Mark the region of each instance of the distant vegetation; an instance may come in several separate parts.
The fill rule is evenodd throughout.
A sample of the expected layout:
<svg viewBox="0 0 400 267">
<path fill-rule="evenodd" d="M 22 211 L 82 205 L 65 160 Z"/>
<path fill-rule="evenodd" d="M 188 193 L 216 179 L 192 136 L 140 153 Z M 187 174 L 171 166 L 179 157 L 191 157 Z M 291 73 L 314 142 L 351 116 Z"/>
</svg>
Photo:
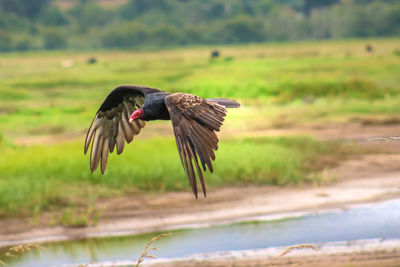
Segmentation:
<svg viewBox="0 0 400 267">
<path fill-rule="evenodd" d="M 40 49 L 58 49 L 71 48 L 75 49 L 151 47 L 151 48 L 197 44 L 221 44 L 312 39 L 324 39 L 358 37 L 400 36 L 400 2 L 396 0 L 325 0 L 241 0 L 223 1 L 217 0 L 199 1 L 177 0 L 137 0 L 117 1 L 113 4 L 100 5 L 99 1 L 89 0 L 64 1 L 46 0 L 0 0 L 0 51 L 17 51 Z"/>
</svg>

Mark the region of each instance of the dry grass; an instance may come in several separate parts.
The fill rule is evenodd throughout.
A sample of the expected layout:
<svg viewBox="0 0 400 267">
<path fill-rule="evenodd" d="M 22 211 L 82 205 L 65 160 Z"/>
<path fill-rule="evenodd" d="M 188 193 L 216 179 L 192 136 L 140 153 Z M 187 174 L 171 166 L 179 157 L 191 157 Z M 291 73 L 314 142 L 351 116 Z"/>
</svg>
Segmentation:
<svg viewBox="0 0 400 267">
<path fill-rule="evenodd" d="M 7 266 L 7 261 L 16 258 L 25 253 L 34 249 L 41 250 L 46 249 L 38 244 L 22 244 L 9 248 L 4 254 L 0 255 L 0 266 Z M 149 255 L 150 251 L 158 250 L 158 248 L 151 245 L 155 242 L 166 237 L 172 235 L 172 233 L 164 233 L 154 237 L 147 243 L 140 256 L 135 266 L 138 267 L 143 263 L 146 258 L 156 258 L 156 256 L 150 254 Z M 310 244 L 300 244 L 298 245 L 290 246 L 285 249 L 278 257 L 278 258 L 286 255 L 294 250 L 305 249 L 310 248 L 314 250 L 318 250 L 319 249 Z M 84 267 L 89 266 L 89 264 L 82 264 L 78 267 Z"/>
<path fill-rule="evenodd" d="M 147 258 L 156 258 L 156 256 L 152 255 L 149 254 L 149 251 L 152 250 L 156 250 L 159 248 L 150 246 L 156 241 L 168 236 L 172 235 L 172 233 L 163 233 L 165 234 L 161 234 L 151 239 L 147 244 L 142 252 L 142 253 L 136 265 L 136 267 L 137 267 Z"/>
<path fill-rule="evenodd" d="M 36 249 L 41 250 L 45 248 L 37 244 L 22 244 L 10 248 L 2 255 L 0 255 L 0 265 L 2 266 L 6 266 L 7 259 L 8 260 L 14 258 L 16 258 L 22 254 L 27 252 L 33 249 Z"/>
<path fill-rule="evenodd" d="M 317 248 L 310 244 L 300 244 L 298 245 L 290 246 L 285 249 L 279 256 L 280 257 L 284 256 L 285 255 L 294 250 L 309 248 L 313 249 L 314 250 L 318 250 Z"/>
</svg>

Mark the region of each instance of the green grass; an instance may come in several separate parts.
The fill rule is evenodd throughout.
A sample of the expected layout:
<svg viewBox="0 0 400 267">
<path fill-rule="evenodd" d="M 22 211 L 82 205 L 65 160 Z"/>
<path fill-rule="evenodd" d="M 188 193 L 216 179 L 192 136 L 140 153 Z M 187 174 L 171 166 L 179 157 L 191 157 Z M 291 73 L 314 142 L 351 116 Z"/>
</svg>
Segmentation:
<svg viewBox="0 0 400 267">
<path fill-rule="evenodd" d="M 182 190 L 191 191 L 180 163 L 174 139 L 170 138 L 152 138 L 144 140 L 137 140 L 131 145 L 127 147 L 125 152 L 118 156 L 112 154 L 109 159 L 108 169 L 105 175 L 100 175 L 98 171 L 91 175 L 89 168 L 89 157 L 82 154 L 82 142 L 66 143 L 48 146 L 44 145 L 37 145 L 25 147 L 19 146 L 3 145 L 0 150 L 3 159 L 0 163 L 0 213 L 5 216 L 14 215 L 31 215 L 43 210 L 53 210 L 65 207 L 85 207 L 95 199 L 132 192 L 143 191 L 154 191 L 158 192 Z M 323 143 L 307 137 L 291 138 L 251 138 L 227 140 L 221 143 L 220 150 L 216 152 L 215 171 L 212 175 L 207 174 L 206 180 L 209 187 L 216 186 L 252 184 L 300 184 L 305 181 L 314 179 L 308 175 L 313 171 L 320 169 L 323 155 L 340 155 L 340 150 L 335 145 Z"/>
<path fill-rule="evenodd" d="M 64 51 L 60 52 L 43 52 L 19 54 L 15 53 L 5 55 L 1 60 L 0 85 L 0 128 L 7 137 L 19 135 L 65 133 L 82 131 L 92 119 L 94 113 L 111 89 L 121 84 L 138 84 L 152 86 L 171 91 L 185 91 L 205 97 L 229 97 L 238 99 L 251 105 L 260 104 L 285 110 L 287 105 L 294 101 L 301 101 L 303 108 L 312 113 L 313 107 L 308 103 L 324 98 L 329 106 L 331 100 L 336 102 L 336 112 L 352 114 L 346 102 L 350 99 L 358 100 L 361 106 L 366 103 L 372 107 L 365 112 L 376 115 L 380 110 L 375 110 L 374 106 L 383 106 L 391 99 L 400 101 L 400 57 L 392 52 L 400 45 L 399 39 L 382 40 L 368 40 L 374 47 L 374 53 L 366 53 L 364 40 L 312 42 L 218 47 L 223 56 L 211 61 L 209 55 L 211 47 L 203 47 L 154 52 L 107 51 L 85 52 Z M 62 68 L 61 61 L 71 58 L 75 64 L 73 68 Z M 98 64 L 88 65 L 86 60 L 94 55 L 98 60 Z M 392 113 L 397 112 L 398 108 L 390 105 Z M 341 106 L 337 105 L 338 99 L 343 101 Z"/>
<path fill-rule="evenodd" d="M 43 211 L 64 210 L 58 221 L 65 225 L 89 225 L 97 218 L 93 208 L 98 199 L 135 192 L 190 190 L 180 162 L 173 137 L 161 138 L 157 128 L 148 127 L 122 155 L 110 157 L 107 173 L 103 176 L 98 173 L 90 174 L 88 157 L 82 154 L 83 140 L 49 145 L 18 146 L 13 144 L 14 139 L 22 139 L 36 135 L 84 134 L 98 108 L 111 89 L 121 84 L 137 84 L 151 86 L 173 92 L 180 91 L 193 93 L 205 97 L 229 97 L 237 99 L 243 104 L 241 109 L 231 110 L 223 129 L 228 135 L 221 144 L 215 164 L 215 173 L 207 176 L 208 187 L 251 184 L 297 184 L 318 178 L 314 172 L 322 169 L 351 151 L 344 152 L 335 144 L 326 143 L 303 137 L 281 138 L 240 138 L 232 135 L 250 129 L 279 128 L 296 125 L 357 121 L 398 121 L 400 112 L 400 56 L 392 52 L 400 46 L 400 39 L 333 41 L 189 48 L 154 52 L 112 51 L 78 52 L 68 51 L 35 52 L 0 54 L 0 130 L 4 137 L 0 137 L 0 216 L 38 215 Z M 217 48 L 223 56 L 210 61 L 210 52 Z M 75 65 L 70 68 L 62 68 L 61 62 L 71 58 Z M 368 42 L 374 46 L 374 53 L 367 53 L 364 46 Z M 97 57 L 98 63 L 90 65 L 86 62 L 89 57 Z M 73 208 L 82 208 L 78 213 Z M 154 133 L 146 136 L 145 132 Z"/>
</svg>

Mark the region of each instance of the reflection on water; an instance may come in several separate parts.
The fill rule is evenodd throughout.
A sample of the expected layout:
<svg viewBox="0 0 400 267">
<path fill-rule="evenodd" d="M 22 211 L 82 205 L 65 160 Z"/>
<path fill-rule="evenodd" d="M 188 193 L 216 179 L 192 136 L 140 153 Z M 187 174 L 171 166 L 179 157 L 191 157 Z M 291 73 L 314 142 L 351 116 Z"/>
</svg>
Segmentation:
<svg viewBox="0 0 400 267">
<path fill-rule="evenodd" d="M 229 250 L 240 250 L 292 245 L 302 243 L 312 243 L 375 238 L 400 238 L 400 199 L 383 202 L 370 206 L 360 206 L 349 210 L 304 216 L 300 218 L 270 222 L 245 223 L 207 228 L 174 231 L 173 235 L 158 241 L 155 245 L 159 249 L 155 254 L 159 257 L 172 258 L 185 256 L 193 254 Z M 116 260 L 132 260 L 137 259 L 147 242 L 158 233 L 142 235 L 96 239 L 47 244 L 45 251 L 28 253 L 7 266 L 57 266 L 68 263 L 81 263 Z"/>
</svg>

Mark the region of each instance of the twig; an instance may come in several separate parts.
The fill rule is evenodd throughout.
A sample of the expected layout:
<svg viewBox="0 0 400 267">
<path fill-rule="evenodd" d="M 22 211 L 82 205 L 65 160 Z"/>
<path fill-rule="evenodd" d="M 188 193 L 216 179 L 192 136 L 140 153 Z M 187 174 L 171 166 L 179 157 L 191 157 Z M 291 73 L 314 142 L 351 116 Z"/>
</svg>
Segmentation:
<svg viewBox="0 0 400 267">
<path fill-rule="evenodd" d="M 392 136 L 394 137 L 380 137 L 368 138 L 367 141 L 400 141 L 400 137 Z"/>
<path fill-rule="evenodd" d="M 281 257 L 287 254 L 293 250 L 297 249 L 312 248 L 314 250 L 319 250 L 312 245 L 310 244 L 298 244 L 300 245 L 291 246 L 286 248 L 279 256 L 280 257 Z"/>
</svg>

